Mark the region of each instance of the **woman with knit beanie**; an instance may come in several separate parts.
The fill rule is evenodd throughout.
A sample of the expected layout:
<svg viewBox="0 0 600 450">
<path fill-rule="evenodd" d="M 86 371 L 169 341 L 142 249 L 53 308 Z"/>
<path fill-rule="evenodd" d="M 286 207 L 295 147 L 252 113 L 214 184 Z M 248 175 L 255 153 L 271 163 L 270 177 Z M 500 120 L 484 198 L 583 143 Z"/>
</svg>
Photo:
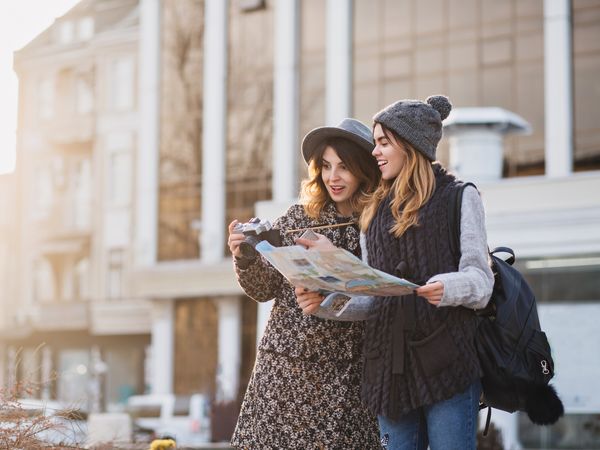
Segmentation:
<svg viewBox="0 0 600 450">
<path fill-rule="evenodd" d="M 259 302 L 275 299 L 268 322 L 259 345 L 255 364 L 231 443 L 235 448 L 252 449 L 353 449 L 360 450 L 379 449 L 379 436 L 376 417 L 361 404 L 360 393 L 364 323 L 331 321 L 303 314 L 296 302 L 293 286 L 261 256 L 249 260 L 243 257 L 239 247 L 246 237 L 235 228 L 237 221 L 230 223 L 229 247 L 234 257 L 235 269 L 239 284 L 248 296 Z M 294 238 L 303 234 L 304 230 L 316 227 L 336 245 L 360 256 L 358 216 L 380 180 L 380 172 L 371 154 L 374 146 L 370 128 L 355 119 L 345 119 L 336 127 L 320 127 L 307 134 L 302 143 L 303 157 L 309 165 L 309 176 L 302 184 L 300 204 L 294 205 L 272 225 L 281 233 L 282 245 L 294 245 Z"/>
<path fill-rule="evenodd" d="M 493 276 L 488 261 L 483 205 L 477 190 L 469 185 L 464 191 L 461 213 L 460 258 L 451 252 L 448 215 L 453 191 L 462 184 L 436 161 L 436 147 L 442 135 L 442 122 L 451 111 L 451 104 L 445 96 L 432 96 L 425 101 L 401 100 L 385 108 L 374 116 L 375 157 L 382 175 L 382 181 L 362 215 L 360 223 L 364 238 L 363 259 L 379 270 L 402 277 L 421 285 L 412 295 L 392 297 L 368 297 L 353 301 L 342 320 L 366 319 L 365 343 L 363 356 L 364 366 L 361 391 L 362 400 L 379 419 L 382 444 L 388 449 L 466 450 L 476 448 L 481 371 L 474 344 L 474 336 L 477 320 L 473 310 L 484 307 L 489 300 L 493 286 Z M 306 314 L 325 315 L 319 306 L 323 296 L 296 287 L 297 301 Z M 298 241 L 308 246 L 325 249 L 329 244 L 322 236 L 316 242 Z"/>
</svg>

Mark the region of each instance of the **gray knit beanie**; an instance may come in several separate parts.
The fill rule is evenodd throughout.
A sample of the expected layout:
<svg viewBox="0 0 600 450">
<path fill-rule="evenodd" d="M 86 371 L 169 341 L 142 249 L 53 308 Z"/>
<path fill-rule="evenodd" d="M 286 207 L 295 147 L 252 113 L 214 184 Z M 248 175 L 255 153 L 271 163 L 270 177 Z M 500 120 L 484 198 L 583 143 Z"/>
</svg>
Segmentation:
<svg viewBox="0 0 600 450">
<path fill-rule="evenodd" d="M 450 113 L 452 106 L 448 98 L 441 95 L 427 97 L 426 103 L 416 100 L 400 100 L 386 107 L 374 116 L 373 121 L 394 132 L 413 146 L 431 161 L 436 160 L 436 148 L 442 136 L 442 122 Z"/>
</svg>

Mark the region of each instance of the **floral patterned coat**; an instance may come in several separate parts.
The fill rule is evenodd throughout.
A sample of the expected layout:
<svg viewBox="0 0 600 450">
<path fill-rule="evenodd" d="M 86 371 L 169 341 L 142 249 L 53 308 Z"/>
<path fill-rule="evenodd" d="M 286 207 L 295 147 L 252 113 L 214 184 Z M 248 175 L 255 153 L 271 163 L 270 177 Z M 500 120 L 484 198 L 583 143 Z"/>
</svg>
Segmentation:
<svg viewBox="0 0 600 450">
<path fill-rule="evenodd" d="M 360 399 L 361 357 L 364 326 L 362 322 L 344 322 L 327 320 L 304 314 L 297 304 L 293 286 L 260 256 L 247 269 L 235 264 L 238 282 L 247 295 L 260 302 L 275 299 L 272 311 L 258 350 L 257 358 L 231 443 L 237 448 L 252 449 L 353 449 L 365 450 L 380 448 L 376 418 L 362 406 Z M 285 234 L 288 230 L 348 222 L 351 218 L 338 216 L 334 204 L 328 204 L 318 219 L 309 218 L 301 205 L 294 205 L 273 224 L 283 232 L 284 245 L 294 245 L 293 239 L 303 232 Z M 319 230 L 336 245 L 360 255 L 359 234 L 356 224 Z"/>
</svg>

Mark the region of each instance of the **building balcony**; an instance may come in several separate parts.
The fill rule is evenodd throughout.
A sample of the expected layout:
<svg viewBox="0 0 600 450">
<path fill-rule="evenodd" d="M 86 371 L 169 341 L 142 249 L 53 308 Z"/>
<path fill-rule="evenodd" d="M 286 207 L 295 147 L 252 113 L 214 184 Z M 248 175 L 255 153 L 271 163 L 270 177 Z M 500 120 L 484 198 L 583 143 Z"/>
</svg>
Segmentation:
<svg viewBox="0 0 600 450">
<path fill-rule="evenodd" d="M 52 332 L 85 331 L 92 335 L 137 335 L 150 334 L 152 321 L 150 301 L 141 299 L 120 299 L 112 301 L 56 300 L 36 304 L 28 308 L 20 308 L 11 315 L 13 322 L 5 321 L 0 323 L 0 337 L 15 339 L 23 339 L 37 332 Z"/>
<path fill-rule="evenodd" d="M 50 239 L 70 237 L 85 237 L 91 235 L 91 204 L 78 207 L 71 201 L 59 198 L 54 201 L 51 208 L 44 214 L 35 221 L 35 232 L 41 242 Z"/>
<path fill-rule="evenodd" d="M 138 268 L 133 274 L 132 288 L 135 296 L 153 299 L 171 299 L 187 297 L 196 297 L 230 295 L 239 295 L 242 291 L 237 282 L 231 260 L 227 258 L 221 262 L 214 264 L 207 264 L 197 260 L 187 260 L 167 262 L 160 262 L 153 266 L 145 268 Z"/>
<path fill-rule="evenodd" d="M 39 255 L 48 256 L 55 255 L 80 257 L 80 256 L 89 254 L 90 244 L 90 237 L 87 235 L 77 235 L 73 233 L 67 236 L 54 236 L 54 238 L 47 237 L 46 239 L 40 239 L 35 248 L 35 253 Z"/>
<path fill-rule="evenodd" d="M 34 306 L 29 317 L 29 324 L 32 329 L 38 331 L 72 331 L 87 330 L 89 326 L 89 303 L 86 301 L 58 301 L 43 303 Z"/>
<path fill-rule="evenodd" d="M 90 304 L 91 311 L 90 318 L 90 333 L 96 335 L 117 335 L 140 334 L 149 334 L 151 330 L 151 305 L 149 301 L 140 299 L 121 299 L 110 301 L 95 301 Z"/>
<path fill-rule="evenodd" d="M 42 134 L 48 142 L 58 145 L 84 143 L 90 142 L 94 140 L 95 132 L 95 117 L 89 113 L 85 115 L 77 115 L 61 116 L 45 121 L 42 125 Z M 90 152 L 93 147 L 89 146 Z"/>
</svg>

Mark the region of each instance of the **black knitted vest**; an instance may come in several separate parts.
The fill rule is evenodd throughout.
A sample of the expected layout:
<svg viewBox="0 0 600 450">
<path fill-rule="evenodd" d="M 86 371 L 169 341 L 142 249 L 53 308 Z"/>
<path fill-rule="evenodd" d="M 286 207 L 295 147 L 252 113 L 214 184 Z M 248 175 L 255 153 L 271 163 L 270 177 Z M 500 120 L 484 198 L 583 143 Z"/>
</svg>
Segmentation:
<svg viewBox="0 0 600 450">
<path fill-rule="evenodd" d="M 416 295 L 399 297 L 378 297 L 371 315 L 366 325 L 362 394 L 363 402 L 375 413 L 394 419 L 416 408 L 445 400 L 463 391 L 482 374 L 474 346 L 474 335 L 477 319 L 473 312 L 463 307 L 436 307 Z M 394 222 L 390 209 L 390 197 L 382 201 L 366 233 L 369 264 L 378 269 L 423 284 L 433 275 L 457 271 L 458 261 L 452 255 L 449 243 L 448 206 L 449 193 L 458 187 L 457 180 L 437 163 L 433 165 L 436 183 L 433 197 L 419 210 L 419 225 L 409 228 L 400 238 L 396 238 L 389 232 Z"/>
</svg>

